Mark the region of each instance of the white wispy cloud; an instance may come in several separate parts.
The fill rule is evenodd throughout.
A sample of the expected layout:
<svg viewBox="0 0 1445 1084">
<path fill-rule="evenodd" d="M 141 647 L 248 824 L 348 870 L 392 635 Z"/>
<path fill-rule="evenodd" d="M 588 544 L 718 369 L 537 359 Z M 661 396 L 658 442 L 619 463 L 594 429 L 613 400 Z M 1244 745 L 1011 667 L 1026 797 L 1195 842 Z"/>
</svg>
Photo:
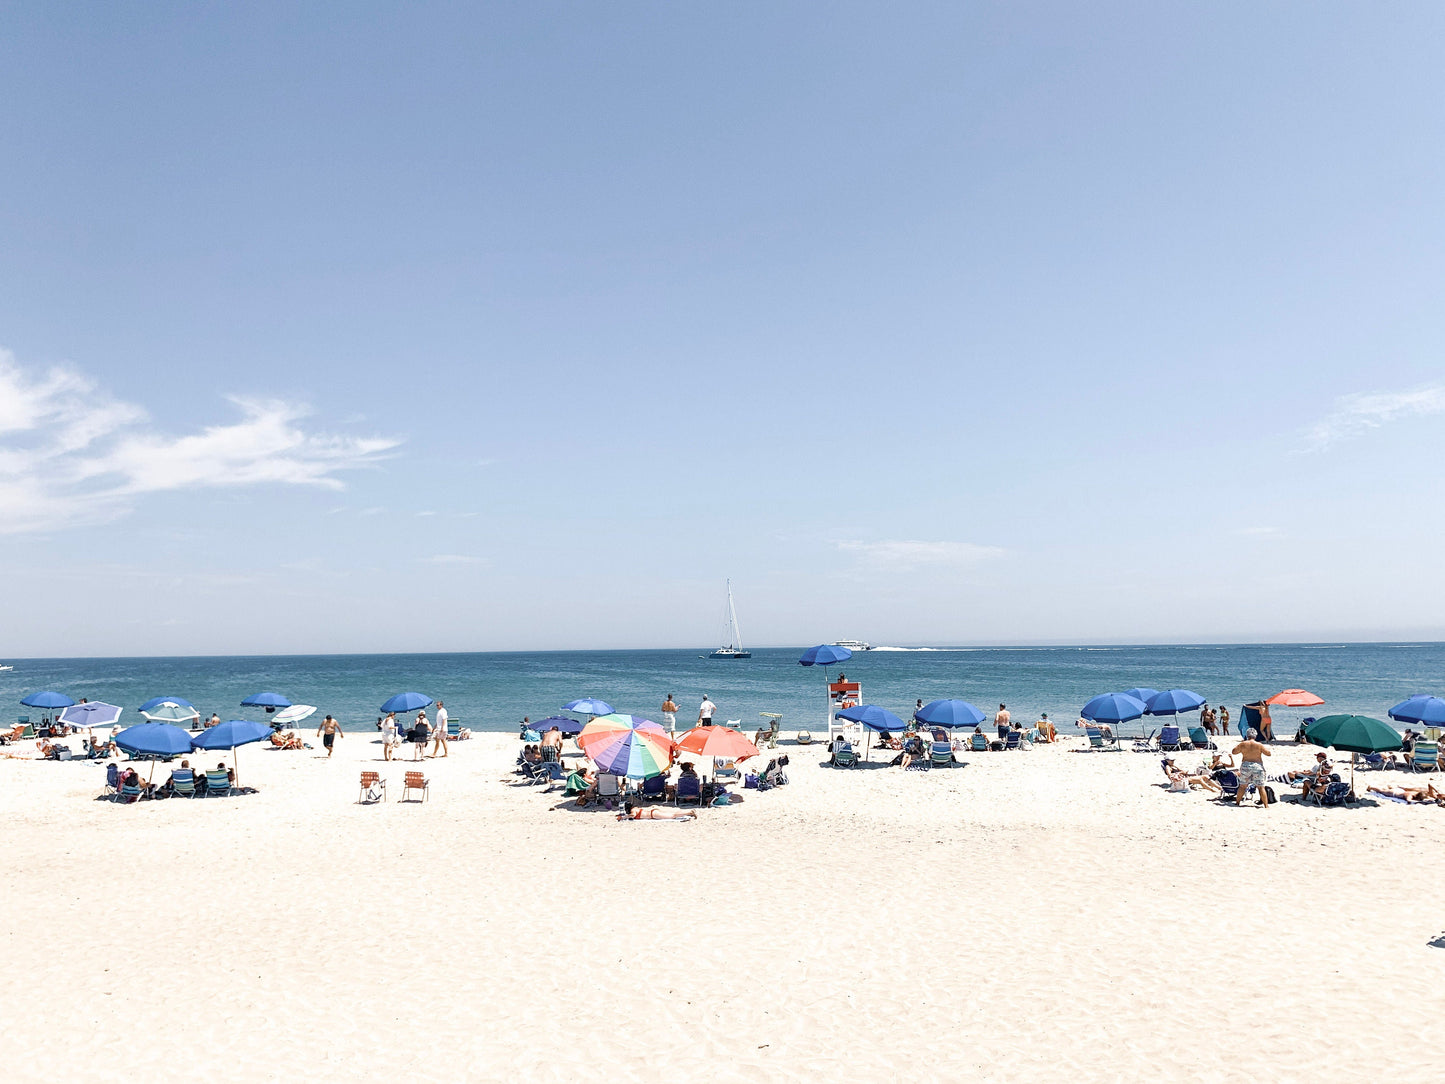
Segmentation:
<svg viewBox="0 0 1445 1084">
<path fill-rule="evenodd" d="M 269 483 L 344 489 L 337 473 L 369 464 L 400 443 L 390 438 L 338 436 L 309 432 L 298 424 L 311 413 L 306 407 L 284 401 L 232 397 L 241 420 L 185 434 L 153 423 L 141 406 L 109 398 L 82 374 L 59 368 L 36 375 L 22 368 L 9 352 L 0 350 L 0 533 L 14 533 L 105 521 L 129 511 L 137 498 L 150 493 L 184 489 L 233 487 Z"/>
<path fill-rule="evenodd" d="M 1337 398 L 1335 410 L 1305 431 L 1303 451 L 1320 451 L 1338 442 L 1357 437 L 1395 421 L 1407 418 L 1445 413 L 1445 385 L 1438 384 L 1397 392 L 1356 393 Z"/>
<path fill-rule="evenodd" d="M 421 559 L 426 563 L 438 565 L 477 565 L 488 563 L 486 558 L 469 555 L 453 554 L 436 554 Z"/>
<path fill-rule="evenodd" d="M 1005 552 L 1002 548 L 963 542 L 906 540 L 889 540 L 873 542 L 851 540 L 836 542 L 837 548 L 876 565 L 897 568 L 910 568 L 922 566 L 950 566 L 969 565 L 1000 556 Z"/>
</svg>

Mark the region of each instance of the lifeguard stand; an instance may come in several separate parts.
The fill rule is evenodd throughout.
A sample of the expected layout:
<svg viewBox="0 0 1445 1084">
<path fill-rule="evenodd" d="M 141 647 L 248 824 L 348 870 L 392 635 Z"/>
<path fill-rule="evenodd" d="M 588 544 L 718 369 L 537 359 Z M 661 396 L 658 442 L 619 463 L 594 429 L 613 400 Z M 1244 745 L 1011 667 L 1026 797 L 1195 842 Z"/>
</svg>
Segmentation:
<svg viewBox="0 0 1445 1084">
<path fill-rule="evenodd" d="M 828 740 L 831 742 L 835 735 L 841 734 L 856 745 L 861 741 L 863 728 L 861 724 L 835 718 L 836 712 L 844 708 L 858 705 L 862 702 L 861 693 L 861 683 L 844 680 L 829 683 Z"/>
</svg>

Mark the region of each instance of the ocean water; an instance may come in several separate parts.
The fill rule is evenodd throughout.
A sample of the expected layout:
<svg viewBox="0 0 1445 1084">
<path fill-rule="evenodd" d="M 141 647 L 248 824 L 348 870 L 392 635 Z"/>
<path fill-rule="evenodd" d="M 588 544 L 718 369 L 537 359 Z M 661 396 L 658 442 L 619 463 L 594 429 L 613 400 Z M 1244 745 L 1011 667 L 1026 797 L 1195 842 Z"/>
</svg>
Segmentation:
<svg viewBox="0 0 1445 1084">
<path fill-rule="evenodd" d="M 451 717 L 477 730 L 516 731 L 518 720 L 557 714 L 565 702 L 585 696 L 601 697 L 619 711 L 656 718 L 664 695 L 672 693 L 680 707 L 679 725 L 691 722 L 704 692 L 718 704 L 717 718 L 755 728 L 762 712 L 782 712 L 784 731 L 824 728 L 826 704 L 823 671 L 797 665 L 797 649 L 758 649 L 749 661 L 710 661 L 697 650 L 378 655 L 51 659 L 9 659 L 15 669 L 0 673 L 0 702 L 17 716 L 41 714 L 20 705 L 21 698 L 42 688 L 125 706 L 124 724 L 144 722 L 134 708 L 154 695 L 179 695 L 220 718 L 265 718 L 261 711 L 238 706 L 247 695 L 270 690 L 319 709 L 340 719 L 347 730 L 374 730 L 380 703 L 395 692 L 415 690 L 444 699 Z M 1308 688 L 1328 701 L 1322 708 L 1275 710 L 1277 736 L 1288 736 L 1300 716 L 1345 712 L 1384 717 L 1388 707 L 1412 694 L 1445 690 L 1445 644 L 1437 643 L 1316 644 L 938 649 L 885 649 L 856 654 L 840 668 L 862 685 L 863 699 L 907 717 L 917 698 L 962 697 L 989 713 L 1005 702 L 1015 716 L 1029 722 L 1043 712 L 1067 726 L 1091 695 L 1138 686 L 1193 689 L 1213 704 L 1225 703 L 1237 719 L 1241 705 L 1290 687 Z"/>
</svg>

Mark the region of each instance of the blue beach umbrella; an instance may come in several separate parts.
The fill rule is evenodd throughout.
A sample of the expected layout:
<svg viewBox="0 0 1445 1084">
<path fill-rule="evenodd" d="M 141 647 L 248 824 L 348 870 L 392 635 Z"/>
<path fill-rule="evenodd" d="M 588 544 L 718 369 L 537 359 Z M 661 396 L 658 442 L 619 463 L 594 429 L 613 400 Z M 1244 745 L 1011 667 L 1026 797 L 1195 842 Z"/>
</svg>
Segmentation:
<svg viewBox="0 0 1445 1084">
<path fill-rule="evenodd" d="M 837 717 L 860 723 L 871 730 L 885 733 L 900 732 L 906 729 L 907 725 L 899 716 L 879 706 L 868 704 L 843 709 L 837 713 Z"/>
<path fill-rule="evenodd" d="M 968 702 L 960 699 L 938 699 L 930 702 L 913 714 L 913 719 L 925 724 L 947 728 L 976 726 L 982 723 L 986 717 L 984 713 Z"/>
<path fill-rule="evenodd" d="M 384 713 L 402 712 L 406 713 L 424 708 L 432 703 L 432 698 L 418 692 L 403 692 L 389 698 L 381 705 L 380 710 Z"/>
<path fill-rule="evenodd" d="M 246 720 L 232 720 L 217 724 L 191 739 L 192 746 L 196 749 L 233 751 L 233 763 L 236 769 L 235 780 L 239 784 L 239 767 L 236 749 L 239 745 L 267 739 L 272 735 L 270 724 Z"/>
<path fill-rule="evenodd" d="M 180 697 L 167 695 L 154 697 L 139 706 L 138 711 L 145 713 L 165 704 L 172 704 L 180 707 L 195 708 L 192 703 Z"/>
<path fill-rule="evenodd" d="M 817 665 L 826 667 L 851 658 L 853 653 L 850 649 L 831 645 L 819 645 L 805 651 L 799 659 L 799 664 L 803 666 L 812 666 Z"/>
<path fill-rule="evenodd" d="M 58 720 L 65 725 L 80 728 L 88 728 L 113 725 L 123 712 L 123 708 L 101 702 L 88 702 L 72 705 L 61 712 Z"/>
<path fill-rule="evenodd" d="M 274 692 L 261 692 L 248 697 L 241 702 L 241 706 L 266 708 L 268 712 L 278 708 L 290 707 L 291 703 L 286 697 Z"/>
<path fill-rule="evenodd" d="M 572 701 L 564 705 L 563 709 L 593 716 L 604 716 L 613 714 L 613 708 L 603 700 L 592 698 L 584 698 Z"/>
<path fill-rule="evenodd" d="M 1156 716 L 1171 715 L 1198 710 L 1204 702 L 1204 698 L 1189 690 L 1176 689 L 1158 693 L 1148 699 L 1145 713 Z"/>
<path fill-rule="evenodd" d="M 544 733 L 555 726 L 565 736 L 572 736 L 581 732 L 585 724 L 575 719 L 564 716 L 553 716 L 528 724 L 539 733 Z"/>
<path fill-rule="evenodd" d="M 1125 693 L 1109 693 L 1097 696 L 1088 701 L 1080 712 L 1081 716 L 1088 720 L 1113 723 L 1128 721 L 1142 717 L 1147 709 L 1145 703 Z"/>
<path fill-rule="evenodd" d="M 44 709 L 66 708 L 76 703 L 72 698 L 53 691 L 41 691 L 30 695 L 20 701 L 22 705 L 35 708 Z"/>
<path fill-rule="evenodd" d="M 1151 688 L 1143 687 L 1138 687 L 1124 691 L 1126 695 L 1131 696 L 1147 704 L 1151 698 L 1157 695 L 1159 691 Z"/>
<path fill-rule="evenodd" d="M 1445 725 L 1445 699 L 1425 694 L 1417 694 L 1393 706 L 1388 713 L 1389 717 L 1397 721 L 1410 722 L 1432 725 Z"/>
<path fill-rule="evenodd" d="M 191 751 L 192 746 L 191 736 L 187 731 L 167 723 L 147 722 L 122 730 L 114 739 L 118 747 L 132 753 L 153 756 L 171 756 Z"/>
</svg>

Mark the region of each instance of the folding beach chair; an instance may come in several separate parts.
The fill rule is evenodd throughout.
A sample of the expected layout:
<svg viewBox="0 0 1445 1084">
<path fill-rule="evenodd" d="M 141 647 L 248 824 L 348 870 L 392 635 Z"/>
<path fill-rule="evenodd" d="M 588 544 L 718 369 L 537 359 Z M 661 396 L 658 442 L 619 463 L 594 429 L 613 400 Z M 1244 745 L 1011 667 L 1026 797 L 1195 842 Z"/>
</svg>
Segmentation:
<svg viewBox="0 0 1445 1084">
<path fill-rule="evenodd" d="M 120 774 L 117 764 L 111 763 L 106 766 L 106 781 L 103 795 L 118 799 L 120 788 Z"/>
<path fill-rule="evenodd" d="M 829 764 L 835 767 L 855 767 L 858 762 L 858 756 L 850 742 L 835 746 Z"/>
<path fill-rule="evenodd" d="M 1086 727 L 1085 729 L 1091 751 L 1121 751 L 1116 738 L 1110 739 L 1105 737 L 1102 730 L 1097 727 Z M 1160 749 L 1168 748 L 1162 744 L 1162 737 Z"/>
<path fill-rule="evenodd" d="M 950 743 L 946 741 L 940 742 L 936 741 L 930 744 L 929 763 L 931 767 L 952 767 L 956 762 Z M 1015 741 L 1015 747 L 1019 744 Z"/>
<path fill-rule="evenodd" d="M 1221 788 L 1219 800 L 1234 803 L 1240 783 L 1236 772 L 1224 769 L 1214 772 L 1213 778 Z"/>
<path fill-rule="evenodd" d="M 1180 752 L 1180 730 L 1178 726 L 1167 725 L 1161 728 L 1159 736 L 1159 750 Z"/>
<path fill-rule="evenodd" d="M 639 800 L 646 801 L 666 802 L 666 777 L 660 773 L 643 779 L 638 790 Z"/>
<path fill-rule="evenodd" d="M 219 796 L 229 796 L 233 788 L 228 771 L 218 769 L 206 771 L 206 789 L 205 793 L 206 797 Z"/>
<path fill-rule="evenodd" d="M 1437 743 L 1417 740 L 1411 757 L 1410 766 L 1412 770 L 1417 772 L 1438 770 L 1438 762 L 1439 748 Z"/>
<path fill-rule="evenodd" d="M 386 780 L 382 779 L 378 772 L 372 771 L 361 771 L 360 776 L 360 787 L 359 804 L 367 804 L 386 800 Z"/>
<path fill-rule="evenodd" d="M 421 772 L 407 771 L 404 777 L 404 786 L 400 801 L 404 802 L 409 800 L 408 796 L 410 792 L 416 790 L 422 793 L 422 803 L 429 799 L 429 782 Z"/>
<path fill-rule="evenodd" d="M 1322 788 L 1313 788 L 1308 799 L 1318 805 L 1330 807 L 1346 805 L 1351 799 L 1351 789 L 1349 784 L 1342 781 L 1336 773 L 1331 776 L 1331 781 Z"/>
<path fill-rule="evenodd" d="M 1217 746 L 1214 742 L 1210 740 L 1204 728 L 1202 726 L 1189 728 L 1189 735 L 1192 743 L 1195 749 L 1206 750 L 1217 750 Z"/>
<path fill-rule="evenodd" d="M 701 781 L 696 775 L 681 775 L 678 780 L 674 804 L 680 807 L 686 803 L 691 803 L 701 807 Z"/>
<path fill-rule="evenodd" d="M 1005 740 L 1005 750 L 1016 750 L 1022 747 L 1022 731 L 1018 731 L 1010 730 Z"/>
<path fill-rule="evenodd" d="M 172 793 L 177 796 L 192 798 L 196 797 L 198 793 L 194 772 L 190 769 L 178 769 L 172 773 L 170 781 Z"/>
<path fill-rule="evenodd" d="M 986 752 L 990 750 L 990 743 L 988 737 L 980 733 L 974 733 L 969 738 L 970 746 L 970 750 L 974 752 Z"/>
<path fill-rule="evenodd" d="M 123 803 L 129 803 L 139 801 L 142 795 L 142 787 L 138 784 L 129 784 L 121 783 L 118 798 Z"/>
<path fill-rule="evenodd" d="M 782 715 L 778 713 L 766 712 L 761 712 L 759 716 L 768 721 L 766 730 L 760 728 L 755 737 L 755 744 L 760 745 L 764 739 L 767 743 L 768 748 L 775 748 L 780 726 Z"/>
<path fill-rule="evenodd" d="M 714 757 L 713 764 L 713 776 L 715 782 L 727 782 L 738 783 L 741 779 L 741 772 L 737 766 L 736 761 L 731 759 L 720 760 Z"/>
<path fill-rule="evenodd" d="M 599 801 L 608 808 L 614 808 L 621 802 L 621 781 L 619 776 L 611 773 L 602 773 L 597 776 L 597 794 Z"/>
</svg>

